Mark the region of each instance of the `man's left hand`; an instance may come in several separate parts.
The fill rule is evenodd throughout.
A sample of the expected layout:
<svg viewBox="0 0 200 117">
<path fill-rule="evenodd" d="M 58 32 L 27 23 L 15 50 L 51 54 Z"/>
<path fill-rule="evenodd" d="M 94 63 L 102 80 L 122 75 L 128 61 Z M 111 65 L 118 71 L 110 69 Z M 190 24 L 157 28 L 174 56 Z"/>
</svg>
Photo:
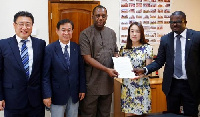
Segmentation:
<svg viewBox="0 0 200 117">
<path fill-rule="evenodd" d="M 1 101 L 0 102 L 0 111 L 3 111 L 5 107 L 5 101 L 3 100 Z"/>
<path fill-rule="evenodd" d="M 79 98 L 81 102 L 82 98 L 83 100 L 85 96 L 85 93 L 79 93 Z"/>
</svg>

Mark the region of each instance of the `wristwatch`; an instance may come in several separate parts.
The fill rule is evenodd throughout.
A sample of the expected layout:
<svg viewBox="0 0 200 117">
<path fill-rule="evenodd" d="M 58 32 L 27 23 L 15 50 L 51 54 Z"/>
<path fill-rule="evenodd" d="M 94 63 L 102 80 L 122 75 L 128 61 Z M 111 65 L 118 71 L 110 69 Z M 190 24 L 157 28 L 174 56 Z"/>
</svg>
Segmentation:
<svg viewBox="0 0 200 117">
<path fill-rule="evenodd" d="M 143 68 L 144 72 L 145 75 L 146 73 L 146 68 Z"/>
<path fill-rule="evenodd" d="M 142 74 L 147 75 L 147 68 L 145 67 L 143 67 L 144 73 Z"/>
</svg>

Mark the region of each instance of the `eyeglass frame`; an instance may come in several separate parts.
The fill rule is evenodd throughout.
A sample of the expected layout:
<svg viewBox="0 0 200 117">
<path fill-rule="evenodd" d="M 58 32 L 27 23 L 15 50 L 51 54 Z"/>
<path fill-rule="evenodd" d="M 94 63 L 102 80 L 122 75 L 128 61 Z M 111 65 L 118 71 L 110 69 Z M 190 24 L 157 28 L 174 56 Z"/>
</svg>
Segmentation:
<svg viewBox="0 0 200 117">
<path fill-rule="evenodd" d="M 101 18 L 103 19 L 107 18 L 108 15 L 106 15 L 102 14 L 104 15 L 96 14 L 98 15 L 93 15 L 97 18 L 103 17 Z"/>
<path fill-rule="evenodd" d="M 20 23 L 22 22 L 17 23 L 15 21 L 15 25 L 16 24 L 20 27 L 21 27 L 21 28 L 25 26 L 27 28 L 31 28 L 32 27 L 32 23 Z"/>
<path fill-rule="evenodd" d="M 181 20 L 183 21 L 179 20 L 177 21 L 169 21 L 170 24 L 176 24 L 174 23 L 179 24 L 187 22 L 185 21 Z"/>
<path fill-rule="evenodd" d="M 64 33 L 68 32 L 66 33 L 72 33 L 73 31 L 73 29 L 61 29 L 60 31 Z"/>
</svg>

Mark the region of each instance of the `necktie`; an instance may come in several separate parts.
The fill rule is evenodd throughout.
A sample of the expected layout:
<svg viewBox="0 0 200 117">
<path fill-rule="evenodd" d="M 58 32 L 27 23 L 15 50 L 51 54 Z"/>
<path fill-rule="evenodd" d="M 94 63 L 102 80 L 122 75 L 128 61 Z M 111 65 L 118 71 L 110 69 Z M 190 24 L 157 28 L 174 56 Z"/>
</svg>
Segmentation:
<svg viewBox="0 0 200 117">
<path fill-rule="evenodd" d="M 177 37 L 176 43 L 176 47 L 175 60 L 174 71 L 175 75 L 179 78 L 183 75 L 182 70 L 182 57 L 181 44 L 181 40 L 180 42 L 181 35 L 177 35 L 176 37 Z"/>
<path fill-rule="evenodd" d="M 22 44 L 21 53 L 22 63 L 23 63 L 26 74 L 27 80 L 29 77 L 29 60 L 28 49 L 26 45 L 26 42 L 29 40 L 22 40 L 20 41 L 24 44 Z"/>
<path fill-rule="evenodd" d="M 67 52 L 68 45 L 66 45 L 65 48 L 64 55 L 67 65 L 67 66 L 69 70 L 70 63 L 70 59 L 68 51 Z"/>
</svg>

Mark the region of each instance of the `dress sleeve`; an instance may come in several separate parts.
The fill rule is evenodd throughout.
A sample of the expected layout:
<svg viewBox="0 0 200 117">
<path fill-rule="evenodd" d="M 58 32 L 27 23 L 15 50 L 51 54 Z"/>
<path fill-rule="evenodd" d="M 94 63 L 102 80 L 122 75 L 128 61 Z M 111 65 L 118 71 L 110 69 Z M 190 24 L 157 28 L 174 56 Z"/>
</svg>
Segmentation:
<svg viewBox="0 0 200 117">
<path fill-rule="evenodd" d="M 146 59 L 153 59 L 153 50 L 152 46 L 148 45 L 147 46 L 147 50 L 146 48 L 147 54 L 146 55 Z"/>
</svg>

